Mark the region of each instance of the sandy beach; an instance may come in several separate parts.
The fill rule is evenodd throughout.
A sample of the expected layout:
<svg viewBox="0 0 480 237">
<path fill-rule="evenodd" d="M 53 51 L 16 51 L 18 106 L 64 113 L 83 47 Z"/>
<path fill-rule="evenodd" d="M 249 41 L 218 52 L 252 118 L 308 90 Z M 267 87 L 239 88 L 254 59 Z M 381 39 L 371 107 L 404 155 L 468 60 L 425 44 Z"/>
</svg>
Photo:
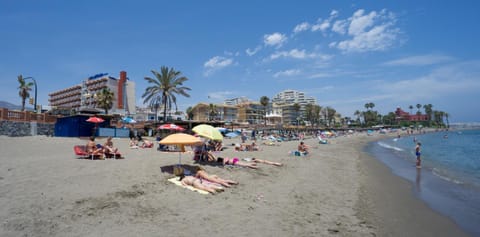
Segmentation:
<svg viewBox="0 0 480 237">
<path fill-rule="evenodd" d="M 319 144 L 317 139 L 308 139 L 304 142 L 311 146 L 311 154 L 305 157 L 290 156 L 289 151 L 296 149 L 298 141 L 283 142 L 276 146 L 261 145 L 261 150 L 252 152 L 235 152 L 231 144 L 239 141 L 235 139 L 224 139 L 225 150 L 215 155 L 225 157 L 253 157 L 284 163 L 282 167 L 260 164 L 258 170 L 246 168 L 203 165 L 208 173 L 238 181 L 239 184 L 215 195 L 203 195 L 175 185 L 167 181 L 172 175 L 166 168 L 178 163 L 179 153 L 160 152 L 155 149 L 129 149 L 127 139 L 113 139 L 114 143 L 126 158 L 101 160 L 76 159 L 72 149 L 74 145 L 86 143 L 86 139 L 36 136 L 32 137 L 0 137 L 0 236 L 230 236 L 467 236 L 451 220 L 438 214 L 412 195 L 410 183 L 390 173 L 389 169 L 362 150 L 369 141 L 383 138 L 388 135 L 376 135 L 356 134 L 348 137 L 340 137 L 329 140 L 329 144 Z M 182 165 L 194 165 L 191 152 L 181 153 Z M 97 143 L 103 143 L 106 139 L 98 138 Z"/>
</svg>

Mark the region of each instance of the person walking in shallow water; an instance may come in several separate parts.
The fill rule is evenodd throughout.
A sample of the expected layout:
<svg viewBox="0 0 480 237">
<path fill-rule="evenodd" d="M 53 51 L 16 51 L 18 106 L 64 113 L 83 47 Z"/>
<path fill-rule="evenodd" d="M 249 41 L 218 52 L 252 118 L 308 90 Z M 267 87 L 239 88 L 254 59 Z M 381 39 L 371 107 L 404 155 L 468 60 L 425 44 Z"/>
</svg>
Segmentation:
<svg viewBox="0 0 480 237">
<path fill-rule="evenodd" d="M 421 168 L 421 143 L 419 142 L 417 142 L 417 144 L 415 148 L 415 152 L 416 158 L 417 159 L 416 166 L 417 168 Z"/>
</svg>

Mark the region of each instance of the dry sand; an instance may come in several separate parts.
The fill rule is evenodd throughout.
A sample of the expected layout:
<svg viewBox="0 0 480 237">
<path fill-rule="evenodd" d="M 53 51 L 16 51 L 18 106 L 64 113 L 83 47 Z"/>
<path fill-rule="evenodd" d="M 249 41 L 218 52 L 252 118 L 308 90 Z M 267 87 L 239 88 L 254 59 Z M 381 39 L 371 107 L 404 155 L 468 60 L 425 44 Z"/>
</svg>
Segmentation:
<svg viewBox="0 0 480 237">
<path fill-rule="evenodd" d="M 228 149 L 216 154 L 225 157 L 255 157 L 284 163 L 283 168 L 260 164 L 260 170 L 204 165 L 208 173 L 235 180 L 241 183 L 217 195 L 202 195 L 174 185 L 166 180 L 173 175 L 160 169 L 178 163 L 179 153 L 159 152 L 155 149 L 128 149 L 128 139 L 114 139 L 114 143 L 127 158 L 118 160 L 93 160 L 75 159 L 72 147 L 77 144 L 85 144 L 87 140 L 76 138 L 24 137 L 18 138 L 0 137 L 0 236 L 237 236 L 460 236 L 464 235 L 452 221 L 437 214 L 411 195 L 411 185 L 390 173 L 388 169 L 361 151 L 363 146 L 369 141 L 380 138 L 359 134 L 354 136 L 331 139 L 331 144 L 321 145 L 314 139 L 307 139 L 306 144 L 312 146 L 312 154 L 306 157 L 289 156 L 288 151 L 295 149 L 298 142 L 284 142 L 277 146 L 261 146 L 262 151 L 248 152 L 234 152 L 232 145 L 237 139 L 226 139 L 224 143 Z M 191 153 L 182 153 L 182 164 L 194 166 Z M 97 139 L 101 144 L 106 139 Z"/>
</svg>

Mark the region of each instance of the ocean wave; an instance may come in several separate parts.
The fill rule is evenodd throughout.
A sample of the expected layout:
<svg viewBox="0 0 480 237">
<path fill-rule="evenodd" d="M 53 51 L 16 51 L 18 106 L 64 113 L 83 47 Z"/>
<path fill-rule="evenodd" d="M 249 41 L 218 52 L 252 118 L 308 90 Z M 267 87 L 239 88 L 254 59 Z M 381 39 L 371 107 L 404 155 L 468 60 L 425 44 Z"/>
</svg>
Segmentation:
<svg viewBox="0 0 480 237">
<path fill-rule="evenodd" d="M 377 142 L 378 145 L 385 148 L 394 150 L 399 151 L 403 151 L 403 149 L 401 148 L 386 144 L 386 143 L 381 142 Z"/>
<path fill-rule="evenodd" d="M 449 177 L 438 169 L 437 168 L 433 168 L 432 171 L 433 174 L 438 177 L 446 181 L 451 182 L 457 184 L 463 184 L 463 182 L 453 178 Z"/>
</svg>

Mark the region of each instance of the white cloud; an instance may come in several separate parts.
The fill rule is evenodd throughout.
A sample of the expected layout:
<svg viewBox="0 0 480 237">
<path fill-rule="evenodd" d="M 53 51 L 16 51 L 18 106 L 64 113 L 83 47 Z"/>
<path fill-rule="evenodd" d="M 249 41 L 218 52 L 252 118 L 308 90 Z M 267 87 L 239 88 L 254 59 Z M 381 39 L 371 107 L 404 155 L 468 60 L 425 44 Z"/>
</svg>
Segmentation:
<svg viewBox="0 0 480 237">
<path fill-rule="evenodd" d="M 287 38 L 285 35 L 277 32 L 269 35 L 268 34 L 264 35 L 264 41 L 265 45 L 270 46 L 275 46 L 279 47 L 284 43 L 286 42 Z"/>
<path fill-rule="evenodd" d="M 393 66 L 421 66 L 437 64 L 453 60 L 454 58 L 448 56 L 442 55 L 437 55 L 432 54 L 428 55 L 422 55 L 407 57 L 399 59 L 386 62 L 384 65 Z"/>
<path fill-rule="evenodd" d="M 258 46 L 254 49 L 247 48 L 246 51 L 245 51 L 248 56 L 252 56 L 256 54 L 262 47 L 260 46 Z"/>
<path fill-rule="evenodd" d="M 304 50 L 293 49 L 289 51 L 283 51 L 275 52 L 274 54 L 270 55 L 270 59 L 273 60 L 283 57 L 286 57 L 298 59 L 312 58 L 316 56 L 317 55 L 313 53 L 309 54 Z"/>
<path fill-rule="evenodd" d="M 210 75 L 211 73 L 215 71 L 226 67 L 233 64 L 233 59 L 219 56 L 215 56 L 204 63 L 204 68 L 205 66 L 206 70 L 204 74 L 206 76 Z"/>
<path fill-rule="evenodd" d="M 320 31 L 325 32 L 330 26 L 330 22 L 327 20 L 324 21 L 318 24 L 312 26 L 311 28 L 313 32 L 318 31 Z"/>
<path fill-rule="evenodd" d="M 229 58 L 225 58 L 220 56 L 215 56 L 204 63 L 204 67 L 209 68 L 222 68 L 230 65 L 233 63 L 233 59 Z"/>
<path fill-rule="evenodd" d="M 355 12 L 352 17 L 349 18 L 347 22 L 337 21 L 332 29 L 335 32 L 341 35 L 345 34 L 346 25 L 348 24 L 348 35 L 352 38 L 341 41 L 335 44 L 337 48 L 345 52 L 381 51 L 390 48 L 395 43 L 400 31 L 395 25 L 396 20 L 395 15 L 384 10 L 379 12 L 373 11 L 367 14 L 366 15 L 364 9 L 360 9 Z"/>
<path fill-rule="evenodd" d="M 221 91 L 217 92 L 211 92 L 207 95 L 210 100 L 219 101 L 223 101 L 233 94 L 234 94 L 233 92 L 229 91 Z"/>
<path fill-rule="evenodd" d="M 478 60 L 473 62 L 467 62 L 449 65 L 441 67 L 424 76 L 412 79 L 408 79 L 395 82 L 387 82 L 377 85 L 378 89 L 384 94 L 390 94 L 395 100 L 402 101 L 419 101 L 428 100 L 449 95 L 454 95 L 461 96 L 470 92 L 475 92 L 480 90 L 480 63 Z M 404 96 L 408 94 L 410 96 Z"/>
<path fill-rule="evenodd" d="M 300 74 L 301 71 L 297 69 L 291 69 L 289 70 L 281 71 L 274 74 L 273 77 L 277 78 L 280 77 L 289 76 L 287 77 L 292 76 Z"/>
<path fill-rule="evenodd" d="M 356 11 L 353 15 L 351 19 L 350 24 L 348 31 L 349 35 L 357 35 L 363 32 L 365 32 L 365 29 L 373 25 L 375 17 L 377 16 L 377 14 L 374 10 L 367 15 L 363 15 L 365 10 L 361 9 Z"/>
<path fill-rule="evenodd" d="M 317 74 L 310 75 L 309 77 L 310 79 L 321 78 L 325 78 L 333 76 L 329 73 L 315 73 Z"/>
<path fill-rule="evenodd" d="M 296 26 L 295 27 L 293 31 L 295 33 L 297 33 L 308 30 L 310 28 L 310 24 L 307 22 L 302 22 L 304 23 L 299 24 Z"/>
<path fill-rule="evenodd" d="M 337 33 L 343 35 L 346 33 L 346 28 L 348 24 L 346 20 L 339 20 L 335 21 L 332 27 L 332 31 Z"/>
<path fill-rule="evenodd" d="M 332 10 L 330 14 L 331 17 L 337 17 L 339 13 L 337 10 Z"/>
</svg>

